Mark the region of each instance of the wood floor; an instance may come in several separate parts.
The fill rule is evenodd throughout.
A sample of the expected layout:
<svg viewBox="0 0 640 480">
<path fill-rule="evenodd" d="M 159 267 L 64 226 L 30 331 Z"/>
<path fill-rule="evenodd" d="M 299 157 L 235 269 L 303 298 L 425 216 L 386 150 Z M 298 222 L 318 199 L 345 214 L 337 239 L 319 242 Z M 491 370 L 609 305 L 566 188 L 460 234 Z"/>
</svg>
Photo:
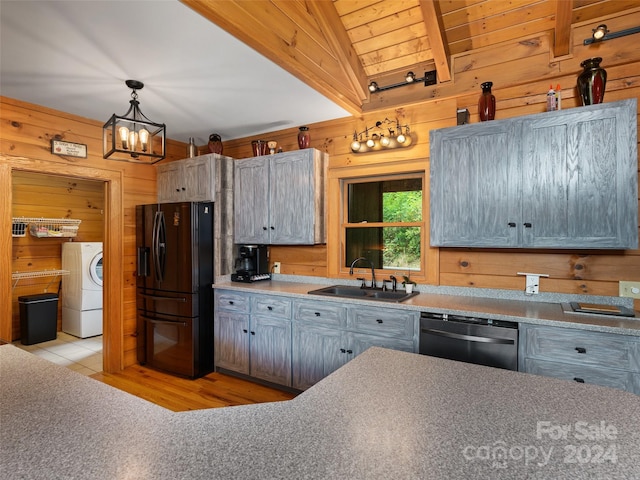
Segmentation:
<svg viewBox="0 0 640 480">
<path fill-rule="evenodd" d="M 121 372 L 114 374 L 101 372 L 90 377 L 176 412 L 182 411 L 288 400 L 294 398 L 295 394 L 271 388 L 231 376 L 218 373 L 213 373 L 199 379 L 191 380 L 170 375 L 138 365 L 127 368 Z"/>
</svg>

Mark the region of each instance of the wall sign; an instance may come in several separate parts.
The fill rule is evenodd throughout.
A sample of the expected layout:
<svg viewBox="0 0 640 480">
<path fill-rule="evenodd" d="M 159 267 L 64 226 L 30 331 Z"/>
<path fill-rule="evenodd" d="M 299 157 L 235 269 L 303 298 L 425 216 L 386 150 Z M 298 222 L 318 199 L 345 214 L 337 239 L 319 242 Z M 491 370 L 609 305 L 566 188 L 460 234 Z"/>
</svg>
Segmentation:
<svg viewBox="0 0 640 480">
<path fill-rule="evenodd" d="M 68 156 L 86 158 L 87 156 L 87 145 L 75 143 L 56 140 L 51 140 L 51 153 L 58 155 L 64 155 Z"/>
</svg>

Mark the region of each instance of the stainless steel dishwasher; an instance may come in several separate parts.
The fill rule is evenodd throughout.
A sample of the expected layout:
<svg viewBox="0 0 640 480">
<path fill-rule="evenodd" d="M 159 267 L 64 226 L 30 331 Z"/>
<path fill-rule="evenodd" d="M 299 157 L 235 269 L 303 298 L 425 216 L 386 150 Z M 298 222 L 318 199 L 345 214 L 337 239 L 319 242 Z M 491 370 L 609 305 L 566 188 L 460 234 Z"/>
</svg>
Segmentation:
<svg viewBox="0 0 640 480">
<path fill-rule="evenodd" d="M 455 315 L 430 313 L 422 312 L 420 320 L 420 334 L 419 353 L 432 356 L 511 370 L 518 370 L 518 324 L 513 322 Z"/>
</svg>

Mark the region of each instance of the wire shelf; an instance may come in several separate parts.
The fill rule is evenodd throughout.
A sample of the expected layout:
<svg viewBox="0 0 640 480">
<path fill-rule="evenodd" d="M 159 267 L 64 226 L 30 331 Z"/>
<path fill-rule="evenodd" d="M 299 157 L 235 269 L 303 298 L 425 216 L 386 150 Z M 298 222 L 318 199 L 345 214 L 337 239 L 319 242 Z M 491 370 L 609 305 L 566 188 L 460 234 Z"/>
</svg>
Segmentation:
<svg viewBox="0 0 640 480">
<path fill-rule="evenodd" d="M 12 280 L 14 280 L 13 288 L 15 288 L 21 279 L 41 278 L 48 277 L 54 277 L 68 275 L 71 273 L 67 270 L 57 270 L 47 270 L 27 272 L 12 272 Z M 49 283 L 45 289 L 46 292 L 53 281 L 52 279 Z"/>
<path fill-rule="evenodd" d="M 12 224 L 12 236 L 22 237 L 26 235 L 27 225 L 29 226 L 28 230 L 31 235 L 38 238 L 53 237 L 76 237 L 81 221 L 77 219 L 55 218 L 15 217 L 14 216 Z"/>
</svg>

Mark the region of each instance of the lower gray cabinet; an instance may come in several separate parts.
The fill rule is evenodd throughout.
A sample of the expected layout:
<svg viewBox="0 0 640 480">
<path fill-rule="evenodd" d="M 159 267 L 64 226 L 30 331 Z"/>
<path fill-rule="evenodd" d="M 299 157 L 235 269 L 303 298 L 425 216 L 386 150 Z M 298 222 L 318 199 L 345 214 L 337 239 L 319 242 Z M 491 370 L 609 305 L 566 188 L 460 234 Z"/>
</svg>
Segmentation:
<svg viewBox="0 0 640 480">
<path fill-rule="evenodd" d="M 292 360 L 293 380 L 292 387 L 302 390 L 307 389 L 370 347 L 375 346 L 410 352 L 417 352 L 417 325 L 419 318 L 419 313 L 387 308 L 363 307 L 362 305 L 344 304 L 334 302 L 305 300 L 294 302 L 293 327 L 293 355 Z"/>
<path fill-rule="evenodd" d="M 215 359 L 216 368 L 221 368 L 240 373 L 280 385 L 291 386 L 291 301 L 283 298 L 237 292 L 222 291 L 216 291 L 215 347 Z"/>
<path fill-rule="evenodd" d="M 555 327 L 520 324 L 519 343 L 519 370 L 524 372 L 616 388 L 640 394 L 640 338 L 632 336 Z"/>
</svg>

